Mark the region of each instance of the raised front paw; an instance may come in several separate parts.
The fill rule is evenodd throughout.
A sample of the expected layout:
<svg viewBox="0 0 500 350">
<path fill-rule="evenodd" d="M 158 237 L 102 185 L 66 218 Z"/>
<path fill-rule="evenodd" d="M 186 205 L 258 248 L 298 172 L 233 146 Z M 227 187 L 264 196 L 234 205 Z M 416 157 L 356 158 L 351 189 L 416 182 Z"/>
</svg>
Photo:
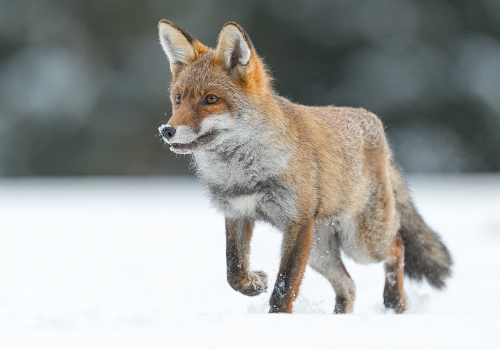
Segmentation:
<svg viewBox="0 0 500 350">
<path fill-rule="evenodd" d="M 245 274 L 240 274 L 236 275 L 228 276 L 228 282 L 231 286 L 235 290 L 240 292 L 245 295 L 250 296 L 255 296 L 261 294 L 267 290 L 267 276 L 265 272 L 261 271 L 252 271 Z"/>
</svg>

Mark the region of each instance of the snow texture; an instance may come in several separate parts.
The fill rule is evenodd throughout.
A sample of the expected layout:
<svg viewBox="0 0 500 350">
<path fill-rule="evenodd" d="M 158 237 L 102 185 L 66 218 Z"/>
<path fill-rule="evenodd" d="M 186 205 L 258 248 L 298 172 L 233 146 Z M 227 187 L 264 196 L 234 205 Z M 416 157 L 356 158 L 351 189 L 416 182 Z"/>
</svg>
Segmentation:
<svg viewBox="0 0 500 350">
<path fill-rule="evenodd" d="M 253 270 L 265 270 L 269 276 L 269 291 L 255 297 L 248 297 L 234 291 L 226 281 L 224 219 L 209 204 L 196 180 L 181 178 L 166 179 L 156 178 L 130 179 L 117 178 L 61 179 L 0 179 L 0 349 L 283 349 L 328 348 L 372 349 L 500 349 L 500 298 L 500 176 L 466 176 L 412 177 L 410 181 L 417 207 L 430 226 L 440 234 L 452 253 L 455 263 L 452 276 L 445 291 L 436 291 L 425 284 L 413 284 L 405 279 L 405 288 L 411 304 L 407 314 L 397 315 L 384 310 L 382 300 L 384 274 L 383 265 L 358 265 L 344 257 L 346 267 L 356 284 L 356 300 L 353 315 L 333 315 L 334 293 L 328 282 L 313 270 L 307 268 L 299 296 L 294 305 L 295 315 L 267 314 L 269 297 L 278 271 L 281 235 L 268 225 L 257 225 L 252 243 L 251 262 Z"/>
</svg>

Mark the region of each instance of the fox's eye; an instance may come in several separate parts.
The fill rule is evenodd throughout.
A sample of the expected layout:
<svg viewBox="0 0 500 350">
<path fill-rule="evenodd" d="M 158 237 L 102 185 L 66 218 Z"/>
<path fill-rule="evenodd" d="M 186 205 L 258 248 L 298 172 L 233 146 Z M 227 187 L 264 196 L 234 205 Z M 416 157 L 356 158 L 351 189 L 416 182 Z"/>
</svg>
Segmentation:
<svg viewBox="0 0 500 350">
<path fill-rule="evenodd" d="M 214 103 L 218 102 L 219 98 L 215 95 L 211 94 L 205 97 L 207 98 L 205 99 L 206 103 L 210 104 L 214 104 Z"/>
<path fill-rule="evenodd" d="M 175 98 L 175 102 L 176 104 L 180 104 L 181 100 L 181 98 L 180 94 L 176 94 Z"/>
</svg>

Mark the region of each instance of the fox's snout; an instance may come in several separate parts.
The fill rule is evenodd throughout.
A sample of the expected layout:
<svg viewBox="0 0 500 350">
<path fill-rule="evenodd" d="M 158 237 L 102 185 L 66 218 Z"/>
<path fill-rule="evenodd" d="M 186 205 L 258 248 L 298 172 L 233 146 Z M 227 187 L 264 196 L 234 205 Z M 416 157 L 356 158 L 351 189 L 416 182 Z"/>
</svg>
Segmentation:
<svg viewBox="0 0 500 350">
<path fill-rule="evenodd" d="M 162 137 L 168 140 L 174 136 L 176 132 L 176 129 L 171 126 L 167 124 L 163 124 L 165 125 L 160 126 L 159 131 Z"/>
</svg>

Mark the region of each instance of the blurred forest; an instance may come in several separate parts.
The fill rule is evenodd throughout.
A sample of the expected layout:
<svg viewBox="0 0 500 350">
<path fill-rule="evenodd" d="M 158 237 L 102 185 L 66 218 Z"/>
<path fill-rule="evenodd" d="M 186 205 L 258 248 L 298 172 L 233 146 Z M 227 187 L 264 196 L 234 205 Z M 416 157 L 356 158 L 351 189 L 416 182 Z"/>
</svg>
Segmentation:
<svg viewBox="0 0 500 350">
<path fill-rule="evenodd" d="M 312 105 L 333 105 L 363 107 L 379 115 L 384 122 L 397 159 L 407 173 L 500 171 L 500 0 L 246 0 L 242 1 L 198 0 L 173 1 L 169 0 L 122 1 L 112 0 L 0 0 L 0 176 L 137 175 L 185 174 L 189 172 L 189 161 L 170 152 L 157 137 L 157 127 L 169 119 L 171 106 L 167 94 L 170 78 L 169 65 L 157 40 L 157 24 L 163 17 L 182 27 L 206 45 L 214 47 L 220 29 L 227 21 L 236 21 L 245 28 L 257 50 L 272 70 L 277 92 L 295 102 Z"/>
</svg>

